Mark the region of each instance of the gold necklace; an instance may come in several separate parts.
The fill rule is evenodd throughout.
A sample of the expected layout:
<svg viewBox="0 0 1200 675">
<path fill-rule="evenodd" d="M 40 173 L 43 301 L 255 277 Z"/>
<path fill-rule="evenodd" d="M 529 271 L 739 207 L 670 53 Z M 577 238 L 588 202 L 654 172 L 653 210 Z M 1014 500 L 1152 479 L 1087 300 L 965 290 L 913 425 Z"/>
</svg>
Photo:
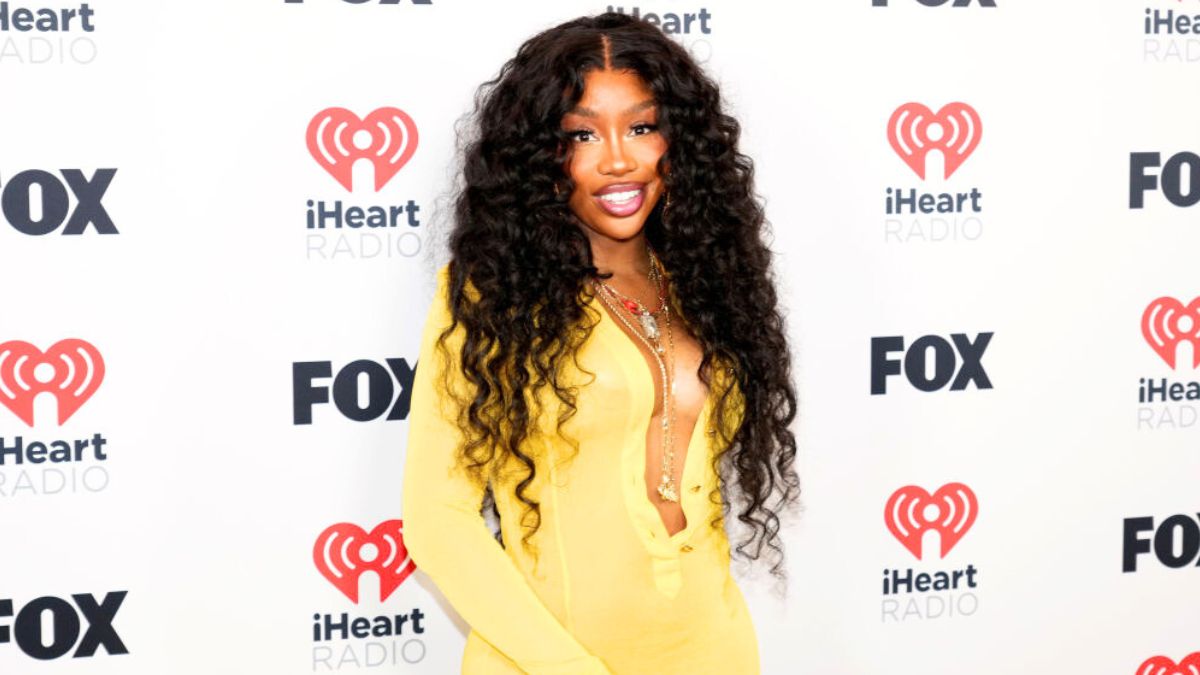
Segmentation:
<svg viewBox="0 0 1200 675">
<path fill-rule="evenodd" d="M 624 316 L 617 305 L 622 303 L 621 298 L 627 298 L 600 279 L 593 279 L 594 286 L 599 290 L 597 294 L 622 324 L 649 349 L 660 370 L 664 408 L 662 418 L 662 474 L 656 490 L 664 501 L 679 502 L 678 492 L 673 478 L 674 462 L 675 373 L 673 333 L 671 329 L 670 310 L 663 293 L 662 285 L 656 283 L 660 304 L 660 310 L 663 314 L 667 340 L 666 361 L 657 326 L 651 314 L 638 303 L 642 310 L 638 315 L 647 336 L 643 336 Z M 657 282 L 656 260 L 651 252 L 651 274 Z M 644 318 L 648 316 L 652 323 L 648 326 Z"/>
<path fill-rule="evenodd" d="M 651 251 L 647 248 L 650 263 L 648 271 L 648 278 L 654 286 L 659 300 L 659 307 L 651 312 L 639 299 L 629 297 L 613 287 L 605 284 L 606 289 L 637 318 L 647 336 L 656 341 L 657 351 L 663 353 L 659 341 L 661 335 L 656 316 L 666 310 L 667 305 L 662 292 L 662 285 L 663 281 L 659 271 L 659 263 Z"/>
</svg>

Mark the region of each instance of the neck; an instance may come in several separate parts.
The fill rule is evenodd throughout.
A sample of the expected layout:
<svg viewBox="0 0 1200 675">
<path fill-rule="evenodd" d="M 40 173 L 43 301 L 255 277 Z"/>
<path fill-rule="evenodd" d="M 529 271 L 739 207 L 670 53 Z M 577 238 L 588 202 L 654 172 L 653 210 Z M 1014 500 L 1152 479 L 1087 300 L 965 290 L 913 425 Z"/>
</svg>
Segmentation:
<svg viewBox="0 0 1200 675">
<path fill-rule="evenodd" d="M 631 276 L 646 278 L 650 266 L 646 240 L 643 231 L 626 240 L 616 240 L 588 231 L 593 263 L 602 275 L 610 273 L 618 277 Z"/>
</svg>

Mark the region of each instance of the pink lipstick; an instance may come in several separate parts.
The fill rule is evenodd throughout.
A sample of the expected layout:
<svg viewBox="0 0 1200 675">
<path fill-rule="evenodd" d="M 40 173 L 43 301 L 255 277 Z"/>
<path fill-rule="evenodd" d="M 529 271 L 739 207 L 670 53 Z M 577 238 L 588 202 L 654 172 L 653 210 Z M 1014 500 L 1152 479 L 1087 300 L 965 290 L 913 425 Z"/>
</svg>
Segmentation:
<svg viewBox="0 0 1200 675">
<path fill-rule="evenodd" d="M 645 198 L 645 183 L 628 182 L 608 185 L 594 193 L 593 198 L 599 207 L 608 214 L 617 217 L 627 217 L 637 212 L 641 207 Z"/>
</svg>

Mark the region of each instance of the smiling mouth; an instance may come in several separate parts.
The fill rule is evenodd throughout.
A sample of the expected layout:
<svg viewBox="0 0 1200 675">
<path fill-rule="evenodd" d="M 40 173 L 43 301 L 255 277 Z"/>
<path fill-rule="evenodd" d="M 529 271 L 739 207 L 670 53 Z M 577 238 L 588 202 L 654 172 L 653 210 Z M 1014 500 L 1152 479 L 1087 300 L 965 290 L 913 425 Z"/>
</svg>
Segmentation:
<svg viewBox="0 0 1200 675">
<path fill-rule="evenodd" d="M 645 199 L 645 185 L 632 184 L 627 186 L 614 186 L 603 193 L 594 195 L 593 198 L 601 209 L 610 215 L 617 217 L 625 217 L 636 213 L 641 207 Z"/>
</svg>

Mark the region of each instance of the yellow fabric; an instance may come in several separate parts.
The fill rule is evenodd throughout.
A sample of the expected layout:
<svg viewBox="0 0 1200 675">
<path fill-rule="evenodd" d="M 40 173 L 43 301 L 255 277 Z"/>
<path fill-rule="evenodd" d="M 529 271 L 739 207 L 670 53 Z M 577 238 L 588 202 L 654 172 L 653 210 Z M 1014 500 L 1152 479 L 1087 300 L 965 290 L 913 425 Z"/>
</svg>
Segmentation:
<svg viewBox="0 0 1200 675">
<path fill-rule="evenodd" d="M 689 442 L 680 490 L 687 526 L 671 537 L 645 491 L 645 440 L 655 390 L 648 363 L 631 340 L 592 297 L 587 308 L 599 322 L 578 354 L 578 363 L 595 377 L 571 370 L 567 381 L 579 383 L 577 413 L 564 427 L 567 436 L 578 440 L 578 453 L 552 430 L 557 411 L 552 394 L 538 425 L 545 430 L 529 441 L 526 452 L 536 457 L 537 474 L 527 493 L 541 503 L 542 524 L 530 541 L 538 558 L 521 546 L 519 522 L 524 508 L 514 495 L 515 484 L 524 477 L 519 465 L 497 468 L 492 479 L 505 545 L 501 547 L 480 516 L 483 488 L 457 466 L 456 455 L 461 438 L 453 399 L 444 389 L 440 371 L 445 365 L 433 344 L 451 320 L 446 303 L 448 276 L 445 266 L 438 273 L 438 289 L 426 321 L 412 395 L 402 502 L 405 543 L 418 568 L 430 577 L 471 628 L 463 656 L 462 673 L 469 675 L 528 673 L 534 675 L 652 675 L 689 674 L 753 675 L 759 673 L 758 644 L 749 613 L 729 568 L 729 545 L 723 528 L 709 525 L 722 514 L 708 498 L 718 483 L 710 465 L 716 437 L 708 433 L 714 396 L 710 395 Z M 462 338 L 459 330 L 446 344 L 453 359 Z M 463 387 L 462 374 L 452 365 L 450 387 Z"/>
</svg>

